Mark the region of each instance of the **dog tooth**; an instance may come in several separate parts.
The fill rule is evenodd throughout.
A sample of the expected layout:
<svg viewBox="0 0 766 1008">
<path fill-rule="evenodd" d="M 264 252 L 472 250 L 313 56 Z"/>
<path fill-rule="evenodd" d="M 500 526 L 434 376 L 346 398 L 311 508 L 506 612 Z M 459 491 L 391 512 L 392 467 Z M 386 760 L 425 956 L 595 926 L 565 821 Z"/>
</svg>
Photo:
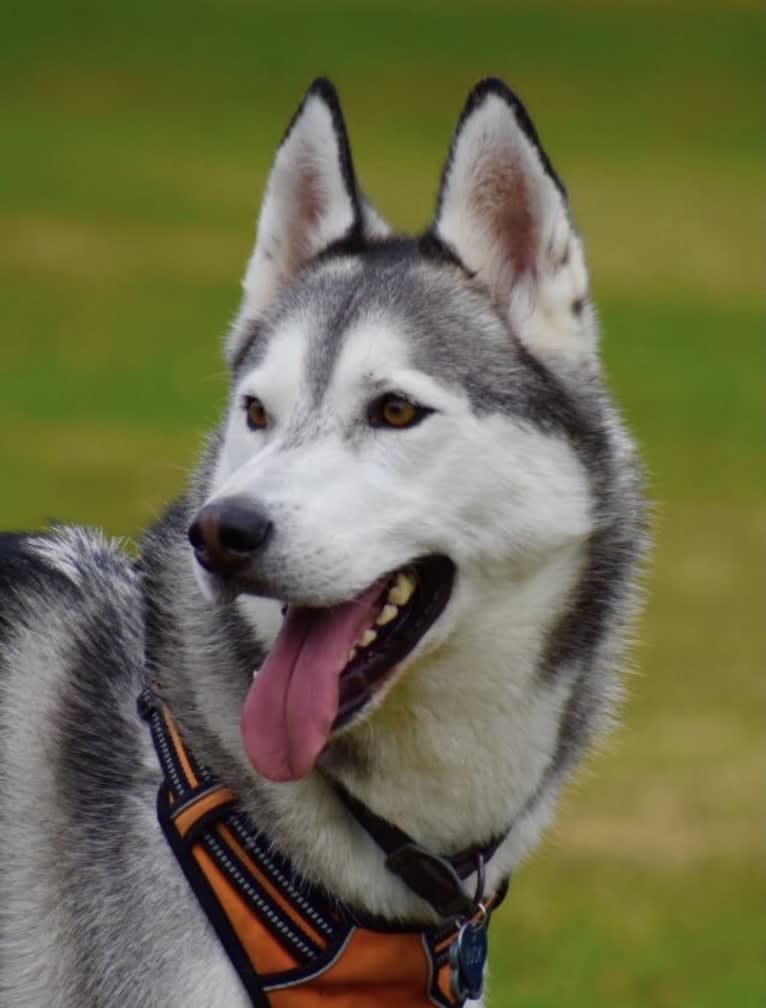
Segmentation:
<svg viewBox="0 0 766 1008">
<path fill-rule="evenodd" d="M 390 603 L 386 603 L 381 611 L 375 623 L 380 626 L 385 626 L 394 620 L 398 614 L 398 606 Z"/>
<path fill-rule="evenodd" d="M 359 643 L 362 648 L 367 647 L 375 641 L 377 637 L 377 632 L 369 628 L 363 633 Z"/>
<path fill-rule="evenodd" d="M 358 653 L 358 647 L 352 647 L 348 655 L 347 664 L 354 660 Z"/>
<path fill-rule="evenodd" d="M 411 576 L 403 572 L 399 572 L 394 585 L 389 591 L 388 596 L 388 600 L 398 606 L 401 606 L 407 603 L 413 594 L 415 587 L 415 581 Z"/>
</svg>

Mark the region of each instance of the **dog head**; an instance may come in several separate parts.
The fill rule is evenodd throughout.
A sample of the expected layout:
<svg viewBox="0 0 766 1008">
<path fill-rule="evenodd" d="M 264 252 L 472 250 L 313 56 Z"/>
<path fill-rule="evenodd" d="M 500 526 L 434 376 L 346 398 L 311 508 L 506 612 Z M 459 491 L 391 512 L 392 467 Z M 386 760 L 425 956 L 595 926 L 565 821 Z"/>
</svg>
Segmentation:
<svg viewBox="0 0 766 1008">
<path fill-rule="evenodd" d="M 407 748 L 415 720 L 421 741 L 431 722 L 450 732 L 453 719 L 472 722 L 480 737 L 497 714 L 513 739 L 505 775 L 520 807 L 555 757 L 574 674 L 544 687 L 547 666 L 573 661 L 572 642 L 584 581 L 592 577 L 590 545 L 616 518 L 606 488 L 618 429 L 603 400 L 598 374 L 596 328 L 581 243 L 572 225 L 564 190 L 521 103 L 500 81 L 487 80 L 472 91 L 451 143 L 432 225 L 417 239 L 396 236 L 359 190 L 337 95 L 325 80 L 311 86 L 278 151 L 261 209 L 256 245 L 245 275 L 243 304 L 226 346 L 233 393 L 206 499 L 189 532 L 200 583 L 215 598 L 262 596 L 285 605 L 285 620 L 245 702 L 242 739 L 257 771 L 275 780 L 301 779 L 321 760 L 340 765 L 349 749 L 385 760 L 384 746 Z"/>
</svg>

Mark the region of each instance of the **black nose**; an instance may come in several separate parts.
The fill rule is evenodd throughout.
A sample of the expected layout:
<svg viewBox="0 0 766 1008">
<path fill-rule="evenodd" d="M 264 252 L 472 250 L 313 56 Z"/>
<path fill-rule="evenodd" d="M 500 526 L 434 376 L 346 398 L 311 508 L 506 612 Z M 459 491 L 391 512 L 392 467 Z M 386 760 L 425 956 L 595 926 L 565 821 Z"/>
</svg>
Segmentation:
<svg viewBox="0 0 766 1008">
<path fill-rule="evenodd" d="M 213 573 L 224 575 L 234 574 L 243 569 L 268 539 L 273 529 L 272 521 L 252 502 L 243 498 L 234 497 L 211 503 L 202 509 L 189 529 L 188 536 L 200 564 Z"/>
</svg>

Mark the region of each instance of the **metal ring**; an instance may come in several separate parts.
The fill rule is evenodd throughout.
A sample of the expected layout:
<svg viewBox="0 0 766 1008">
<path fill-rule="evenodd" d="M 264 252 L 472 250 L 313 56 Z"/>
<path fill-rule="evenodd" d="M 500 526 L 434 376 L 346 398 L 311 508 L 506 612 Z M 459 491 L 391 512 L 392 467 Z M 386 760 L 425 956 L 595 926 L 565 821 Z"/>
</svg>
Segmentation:
<svg viewBox="0 0 766 1008">
<path fill-rule="evenodd" d="M 473 928 L 480 928 L 485 924 L 489 916 L 489 912 L 485 905 L 481 902 L 477 902 L 476 907 L 476 912 L 472 918 L 470 923 Z"/>
</svg>

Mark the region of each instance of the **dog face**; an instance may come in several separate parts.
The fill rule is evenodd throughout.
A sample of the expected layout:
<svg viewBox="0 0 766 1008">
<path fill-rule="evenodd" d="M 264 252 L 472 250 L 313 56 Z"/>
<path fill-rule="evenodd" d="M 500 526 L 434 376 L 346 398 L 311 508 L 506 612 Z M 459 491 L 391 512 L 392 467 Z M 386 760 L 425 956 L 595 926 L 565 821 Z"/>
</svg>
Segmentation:
<svg viewBox="0 0 766 1008">
<path fill-rule="evenodd" d="M 243 589 L 300 605 L 326 608 L 352 599 L 383 575 L 433 554 L 449 556 L 459 572 L 507 580 L 544 561 L 547 555 L 587 535 L 590 526 L 588 485 L 582 466 L 551 410 L 544 426 L 538 422 L 554 389 L 539 386 L 537 371 L 459 266 L 430 263 L 412 245 L 385 246 L 361 256 L 333 258 L 306 272 L 293 287 L 280 311 L 260 332 L 255 360 L 246 362 L 237 375 L 210 501 L 238 501 L 272 526 L 256 554 L 233 578 Z"/>
<path fill-rule="evenodd" d="M 243 739 L 252 763 L 263 775 L 278 780 L 301 778 L 346 734 L 374 732 L 385 708 L 423 702 L 429 688 L 456 695 L 467 686 L 448 669 L 483 662 L 486 698 L 512 698 L 517 716 L 534 710 L 535 673 L 586 564 L 586 545 L 600 519 L 592 418 L 582 407 L 583 393 L 597 380 L 595 329 L 581 245 L 571 226 L 561 186 L 521 105 L 501 83 L 488 80 L 473 91 L 454 136 L 431 229 L 418 239 L 396 238 L 360 193 L 335 92 L 321 80 L 310 89 L 277 154 L 261 212 L 256 247 L 245 275 L 243 306 L 226 347 L 233 378 L 230 406 L 205 505 L 189 531 L 204 591 L 225 600 L 240 594 L 275 598 L 287 606 L 285 621 L 244 705 Z M 559 697 L 535 745 L 541 767 L 553 755 L 561 703 Z"/>
</svg>

